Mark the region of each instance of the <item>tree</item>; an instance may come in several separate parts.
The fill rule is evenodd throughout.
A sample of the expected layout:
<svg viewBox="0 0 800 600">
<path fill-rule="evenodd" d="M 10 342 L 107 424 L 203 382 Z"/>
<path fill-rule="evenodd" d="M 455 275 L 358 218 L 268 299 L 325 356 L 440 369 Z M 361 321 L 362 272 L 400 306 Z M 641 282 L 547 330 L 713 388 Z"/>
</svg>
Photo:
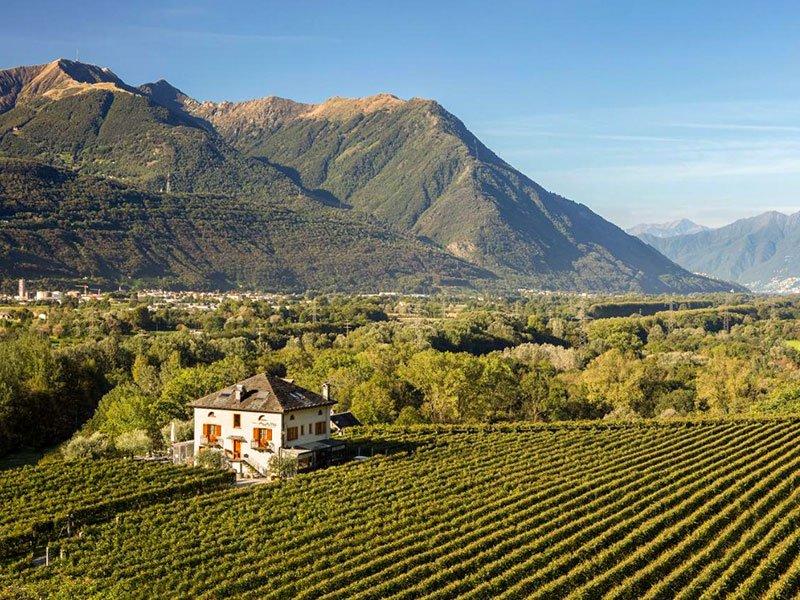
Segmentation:
<svg viewBox="0 0 800 600">
<path fill-rule="evenodd" d="M 394 400 L 391 395 L 391 383 L 381 376 L 374 376 L 369 380 L 356 386 L 352 392 L 350 409 L 361 422 L 365 424 L 389 423 L 394 420 L 396 413 Z"/>
<path fill-rule="evenodd" d="M 129 456 L 148 454 L 153 448 L 153 442 L 146 430 L 140 429 L 125 432 L 116 437 L 114 441 L 114 445 L 118 451 Z"/>
<path fill-rule="evenodd" d="M 593 360 L 581 374 L 580 380 L 582 392 L 590 403 L 599 407 L 606 405 L 618 410 L 630 410 L 642 415 L 646 410 L 642 405 L 645 398 L 641 386 L 641 377 L 642 373 L 641 362 L 633 355 L 624 353 L 616 348 L 607 351 Z"/>
<path fill-rule="evenodd" d="M 639 319 L 631 318 L 610 318 L 595 321 L 590 324 L 587 331 L 590 344 L 601 352 L 611 349 L 616 349 L 622 352 L 637 352 L 642 348 L 646 333 Z"/>
<path fill-rule="evenodd" d="M 425 419 L 418 409 L 412 406 L 406 406 L 401 409 L 395 421 L 396 425 L 406 426 L 420 424 L 425 422 Z"/>
<path fill-rule="evenodd" d="M 399 369 L 399 374 L 410 382 L 415 387 L 423 392 L 424 398 L 421 408 L 422 415 L 434 422 L 452 423 L 461 421 L 466 415 L 472 417 L 479 413 L 481 388 L 478 384 L 481 373 L 481 365 L 477 358 L 465 353 L 438 352 L 434 350 L 428 350 L 415 355 Z"/>
<path fill-rule="evenodd" d="M 697 370 L 696 386 L 698 399 L 705 404 L 711 412 L 718 414 L 732 414 L 746 412 L 750 405 L 754 404 L 758 395 L 757 380 L 750 360 L 732 354 L 730 350 L 723 346 L 719 346 L 712 349 L 708 354 L 706 363 Z"/>
<path fill-rule="evenodd" d="M 172 441 L 172 436 L 173 428 L 174 426 L 175 438 L 174 442 L 179 442 L 192 440 L 194 435 L 194 420 L 192 419 L 185 421 L 175 419 L 166 424 L 161 430 L 162 443 L 167 447 Z"/>
<path fill-rule="evenodd" d="M 137 430 L 158 431 L 153 414 L 153 399 L 146 394 L 136 385 L 132 383 L 126 383 L 114 388 L 101 399 L 96 412 L 90 424 L 92 429 L 104 432 L 115 438 L 122 433 Z"/>
<path fill-rule="evenodd" d="M 520 390 L 519 379 L 512 362 L 499 353 L 493 353 L 479 358 L 481 371 L 480 376 L 476 383 L 478 390 L 477 396 L 465 414 L 477 421 L 489 418 L 513 418 L 517 416 L 523 401 L 523 395 Z"/>
<path fill-rule="evenodd" d="M 523 396 L 522 410 L 525 418 L 537 421 L 542 420 L 549 420 L 553 416 L 550 405 L 551 395 L 551 384 L 556 374 L 555 368 L 549 362 L 543 361 L 536 364 L 522 377 L 520 385 Z"/>
<path fill-rule="evenodd" d="M 161 394 L 154 406 L 154 422 L 159 428 L 172 419 L 186 420 L 190 415 L 188 403 L 203 396 L 227 386 L 246 377 L 248 373 L 247 368 L 243 361 L 237 357 L 230 357 L 206 366 L 191 367 L 178 370 L 172 378 L 164 384 Z"/>
<path fill-rule="evenodd" d="M 155 396 L 159 394 L 161 385 L 159 378 L 159 373 L 157 368 L 150 364 L 146 356 L 140 354 L 136 356 L 131 370 L 131 374 L 134 382 L 144 391 L 148 394 Z"/>
</svg>

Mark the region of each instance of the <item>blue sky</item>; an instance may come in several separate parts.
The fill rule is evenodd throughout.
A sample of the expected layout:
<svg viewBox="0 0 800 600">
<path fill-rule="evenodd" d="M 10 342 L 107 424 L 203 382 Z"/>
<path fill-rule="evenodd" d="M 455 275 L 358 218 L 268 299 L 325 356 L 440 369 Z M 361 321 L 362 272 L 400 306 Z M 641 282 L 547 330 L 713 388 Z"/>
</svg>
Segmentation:
<svg viewBox="0 0 800 600">
<path fill-rule="evenodd" d="M 334 95 L 361 96 L 386 91 L 405 97 L 436 98 L 502 157 L 547 188 L 582 203 L 623 226 L 687 216 L 710 226 L 771 210 L 800 211 L 800 7 L 797 2 L 610 2 L 513 2 L 435 1 L 369 2 L 284 0 L 280 2 L 60 2 L 7 0 L 3 4 L 4 35 L 0 37 L 0 67 L 42 63 L 63 55 L 110 67 L 132 85 L 164 77 L 197 99 L 234 100 L 273 95 L 315 102 Z"/>
</svg>

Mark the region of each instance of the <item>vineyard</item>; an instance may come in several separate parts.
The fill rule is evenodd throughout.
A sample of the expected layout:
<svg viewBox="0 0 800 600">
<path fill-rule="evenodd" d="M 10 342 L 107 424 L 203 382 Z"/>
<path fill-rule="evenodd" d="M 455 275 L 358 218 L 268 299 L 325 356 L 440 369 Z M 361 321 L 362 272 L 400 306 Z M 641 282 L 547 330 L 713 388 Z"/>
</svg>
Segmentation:
<svg viewBox="0 0 800 600">
<path fill-rule="evenodd" d="M 337 598 L 639 598 L 796 597 L 800 582 L 800 419 L 535 426 L 367 429 L 353 442 L 395 453 L 299 476 L 280 484 L 219 489 L 121 509 L 113 518 L 80 527 L 80 531 L 51 542 L 64 555 L 45 568 L 18 561 L 0 567 L 0 591 L 31 597 L 220 598 L 224 597 L 322 599 Z M 56 486 L 27 502 L 25 510 L 50 514 L 61 495 L 79 496 Z M 15 501 L 8 483 L 24 486 L 25 477 L 3 476 L 3 506 Z M 128 486 L 129 491 L 158 482 L 142 476 Z M 86 488 L 105 486 L 102 476 L 92 482 L 68 483 Z"/>
<path fill-rule="evenodd" d="M 184 494 L 197 493 L 231 485 L 231 476 L 226 473 L 204 471 L 171 466 L 106 460 L 87 463 L 65 463 L 55 462 L 34 468 L 30 467 L 0 472 L 0 559 L 19 554 L 38 542 L 44 542 L 85 524 L 106 519 L 121 510 L 142 506 L 163 499 L 171 499 Z"/>
</svg>

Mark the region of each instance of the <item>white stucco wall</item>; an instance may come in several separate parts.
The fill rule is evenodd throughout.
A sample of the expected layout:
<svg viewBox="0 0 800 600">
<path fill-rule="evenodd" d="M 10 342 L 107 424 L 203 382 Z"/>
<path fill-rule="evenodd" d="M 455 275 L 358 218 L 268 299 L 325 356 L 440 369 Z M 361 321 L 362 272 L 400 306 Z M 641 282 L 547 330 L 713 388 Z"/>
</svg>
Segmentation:
<svg viewBox="0 0 800 600">
<path fill-rule="evenodd" d="M 194 408 L 194 430 L 195 453 L 202 447 L 203 429 L 204 424 L 220 425 L 221 429 L 219 440 L 224 450 L 233 451 L 233 440 L 228 438 L 232 436 L 240 436 L 245 439 L 241 444 L 241 450 L 243 454 L 250 454 L 254 428 L 272 429 L 272 442 L 275 448 L 281 447 L 282 415 L 278 413 L 269 413 L 201 408 Z M 240 427 L 234 427 L 234 414 L 240 414 Z"/>
<path fill-rule="evenodd" d="M 203 424 L 219 425 L 221 429 L 219 439 L 222 449 L 233 451 L 233 440 L 227 438 L 239 435 L 245 439 L 241 443 L 241 454 L 246 455 L 249 461 L 255 463 L 265 471 L 267 467 L 270 453 L 257 451 L 251 448 L 254 428 L 272 429 L 272 446 L 276 452 L 279 448 L 300 446 L 306 443 L 328 439 L 330 435 L 330 407 L 326 406 L 289 412 L 284 414 L 202 408 L 194 408 L 194 448 L 196 456 L 202 446 Z M 286 442 L 286 428 L 294 426 L 298 427 L 298 439 Z M 318 435 L 314 433 L 314 424 L 320 421 L 325 422 L 325 433 Z M 237 428 L 233 427 L 235 413 L 240 415 L 241 425 Z"/>
<path fill-rule="evenodd" d="M 319 441 L 330 437 L 330 417 L 331 409 L 329 406 L 294 411 L 283 414 L 284 447 L 292 447 L 315 441 Z M 287 427 L 298 426 L 298 439 L 290 442 L 286 441 L 285 434 Z M 314 434 L 314 424 L 319 421 L 325 421 L 325 432 L 321 435 Z"/>
</svg>

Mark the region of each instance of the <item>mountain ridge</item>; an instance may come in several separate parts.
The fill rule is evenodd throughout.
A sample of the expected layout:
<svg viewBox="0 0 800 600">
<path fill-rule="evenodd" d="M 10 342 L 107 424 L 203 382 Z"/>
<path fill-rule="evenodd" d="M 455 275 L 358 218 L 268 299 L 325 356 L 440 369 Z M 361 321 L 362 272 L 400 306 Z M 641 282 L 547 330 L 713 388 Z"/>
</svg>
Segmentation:
<svg viewBox="0 0 800 600">
<path fill-rule="evenodd" d="M 647 235 L 658 237 L 669 237 L 694 233 L 710 229 L 706 226 L 700 225 L 686 218 L 676 220 L 662 223 L 645 223 L 626 229 L 626 233 L 639 237 L 646 234 Z"/>
<path fill-rule="evenodd" d="M 720 228 L 689 234 L 664 238 L 644 235 L 645 240 L 660 251 L 688 269 L 731 280 L 760 291 L 800 291 L 800 211 L 790 214 L 773 211 L 768 211 L 755 216 L 738 220 Z"/>
<path fill-rule="evenodd" d="M 386 92 L 355 100 L 335 96 L 315 105 L 272 96 L 238 103 L 197 101 L 163 79 L 134 88 L 121 81 L 108 69 L 61 60 L 42 66 L 0 72 L 9 106 L 0 115 L 0 157 L 36 160 L 89 175 L 112 178 L 150 193 L 211 194 L 246 199 L 249 207 L 282 205 L 295 210 L 316 212 L 325 207 L 341 210 L 349 222 L 380 223 L 399 234 L 423 241 L 511 286 L 588 291 L 707 291 L 727 289 L 727 284 L 692 275 L 584 206 L 547 191 L 501 159 L 436 101 L 416 98 L 404 100 Z M 30 85 L 38 77 L 47 85 Z M 52 76 L 40 78 L 47 68 Z"/>
</svg>

